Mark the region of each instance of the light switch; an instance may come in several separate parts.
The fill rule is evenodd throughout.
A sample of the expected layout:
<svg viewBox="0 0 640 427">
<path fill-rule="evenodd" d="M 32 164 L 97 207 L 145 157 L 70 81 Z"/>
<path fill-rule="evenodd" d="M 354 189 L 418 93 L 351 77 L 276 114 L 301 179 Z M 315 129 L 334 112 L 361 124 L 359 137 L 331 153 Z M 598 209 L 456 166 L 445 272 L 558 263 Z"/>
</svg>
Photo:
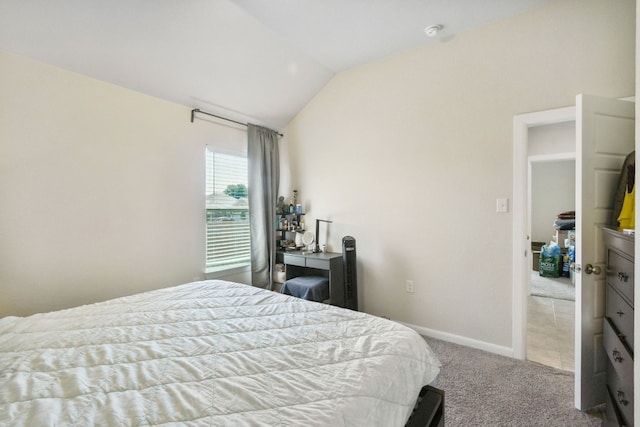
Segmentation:
<svg viewBox="0 0 640 427">
<path fill-rule="evenodd" d="M 508 212 L 508 199 L 506 198 L 500 198 L 496 199 L 496 212 L 500 213 L 504 213 Z"/>
</svg>

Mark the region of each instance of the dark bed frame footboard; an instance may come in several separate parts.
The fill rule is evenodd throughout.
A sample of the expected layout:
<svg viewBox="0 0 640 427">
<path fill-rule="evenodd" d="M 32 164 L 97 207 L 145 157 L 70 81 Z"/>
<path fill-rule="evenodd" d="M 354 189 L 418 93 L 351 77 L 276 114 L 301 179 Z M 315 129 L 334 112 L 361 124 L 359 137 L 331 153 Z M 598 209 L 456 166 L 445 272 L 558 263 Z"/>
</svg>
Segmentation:
<svg viewBox="0 0 640 427">
<path fill-rule="evenodd" d="M 428 385 L 421 389 L 414 409 L 409 419 L 404 427 L 444 427 L 444 391 Z"/>
</svg>

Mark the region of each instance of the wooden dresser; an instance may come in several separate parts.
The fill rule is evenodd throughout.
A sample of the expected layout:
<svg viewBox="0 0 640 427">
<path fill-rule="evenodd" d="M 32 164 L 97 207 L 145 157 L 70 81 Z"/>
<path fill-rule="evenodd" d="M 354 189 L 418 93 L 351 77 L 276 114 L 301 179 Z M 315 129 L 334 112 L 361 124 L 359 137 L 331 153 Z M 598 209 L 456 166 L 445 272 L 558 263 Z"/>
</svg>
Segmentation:
<svg viewBox="0 0 640 427">
<path fill-rule="evenodd" d="M 607 406 L 603 425 L 612 426 L 634 426 L 633 368 L 634 331 L 634 237 L 611 229 L 603 229 L 607 263 L 606 270 L 606 311 L 603 328 L 604 332 L 603 342 L 608 359 L 607 370 Z"/>
</svg>

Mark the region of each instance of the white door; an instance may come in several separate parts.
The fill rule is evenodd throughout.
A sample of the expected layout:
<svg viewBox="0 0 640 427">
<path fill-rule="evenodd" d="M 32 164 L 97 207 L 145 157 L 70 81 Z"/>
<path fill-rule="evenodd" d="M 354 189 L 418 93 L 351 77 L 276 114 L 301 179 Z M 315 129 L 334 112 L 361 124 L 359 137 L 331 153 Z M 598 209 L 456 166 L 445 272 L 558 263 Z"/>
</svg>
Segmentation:
<svg viewBox="0 0 640 427">
<path fill-rule="evenodd" d="M 623 162 L 626 156 L 634 150 L 635 104 L 631 102 L 621 101 L 578 94 L 576 101 L 576 268 L 575 276 L 576 294 L 575 350 L 576 354 L 575 377 L 575 406 L 583 411 L 605 402 L 605 382 L 606 356 L 602 346 L 602 331 L 605 308 L 605 275 L 589 271 L 591 266 L 604 267 L 605 254 L 600 226 L 611 224 L 612 199 Z"/>
</svg>

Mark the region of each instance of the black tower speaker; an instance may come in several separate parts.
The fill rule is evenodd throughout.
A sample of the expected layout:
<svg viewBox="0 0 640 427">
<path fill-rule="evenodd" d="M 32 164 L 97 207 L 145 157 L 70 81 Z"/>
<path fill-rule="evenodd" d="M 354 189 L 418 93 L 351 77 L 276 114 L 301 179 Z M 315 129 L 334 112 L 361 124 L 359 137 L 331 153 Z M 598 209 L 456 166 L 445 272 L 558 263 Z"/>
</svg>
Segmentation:
<svg viewBox="0 0 640 427">
<path fill-rule="evenodd" d="M 354 310 L 358 311 L 357 282 L 356 248 L 356 242 L 354 238 L 350 236 L 346 236 L 342 238 L 343 253 L 344 275 L 345 301 L 345 307 Z"/>
</svg>

